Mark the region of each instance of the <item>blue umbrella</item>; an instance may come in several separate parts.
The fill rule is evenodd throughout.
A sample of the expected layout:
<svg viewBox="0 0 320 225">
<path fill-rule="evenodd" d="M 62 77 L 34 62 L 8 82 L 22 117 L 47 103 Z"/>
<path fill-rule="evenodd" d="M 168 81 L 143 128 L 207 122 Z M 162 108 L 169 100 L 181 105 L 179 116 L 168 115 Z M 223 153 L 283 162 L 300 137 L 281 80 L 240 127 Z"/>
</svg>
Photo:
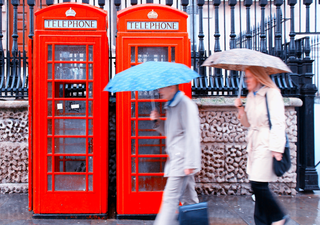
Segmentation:
<svg viewBox="0 0 320 225">
<path fill-rule="evenodd" d="M 195 78 L 200 77 L 200 75 L 185 65 L 184 64 L 167 62 L 160 62 L 148 61 L 123 71 L 115 75 L 115 76 L 108 84 L 104 89 L 104 91 L 114 92 L 129 91 L 149 91 L 165 87 L 189 82 Z"/>
</svg>

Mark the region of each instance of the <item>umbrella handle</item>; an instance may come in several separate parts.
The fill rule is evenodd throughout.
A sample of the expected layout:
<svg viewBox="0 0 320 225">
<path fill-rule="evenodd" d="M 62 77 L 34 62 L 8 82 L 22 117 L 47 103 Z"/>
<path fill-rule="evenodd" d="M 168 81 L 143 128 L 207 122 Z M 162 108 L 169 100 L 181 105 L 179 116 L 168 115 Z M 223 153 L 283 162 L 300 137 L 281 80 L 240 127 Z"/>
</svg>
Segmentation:
<svg viewBox="0 0 320 225">
<path fill-rule="evenodd" d="M 241 71 L 240 81 L 238 94 L 238 98 L 242 97 L 241 96 L 241 94 L 243 82 L 244 71 Z"/>
<path fill-rule="evenodd" d="M 152 100 L 151 101 L 152 111 L 156 110 L 155 102 L 154 97 L 154 93 L 152 90 L 151 98 Z M 159 121 L 157 120 L 153 120 L 154 123 L 157 123 Z"/>
<path fill-rule="evenodd" d="M 152 111 L 155 110 L 156 110 L 154 98 L 152 98 L 151 104 L 152 106 Z M 153 96 L 153 94 L 151 95 Z"/>
<path fill-rule="evenodd" d="M 154 91 L 152 91 L 151 96 L 151 101 L 152 111 L 156 110 L 155 103 L 154 95 Z"/>
</svg>

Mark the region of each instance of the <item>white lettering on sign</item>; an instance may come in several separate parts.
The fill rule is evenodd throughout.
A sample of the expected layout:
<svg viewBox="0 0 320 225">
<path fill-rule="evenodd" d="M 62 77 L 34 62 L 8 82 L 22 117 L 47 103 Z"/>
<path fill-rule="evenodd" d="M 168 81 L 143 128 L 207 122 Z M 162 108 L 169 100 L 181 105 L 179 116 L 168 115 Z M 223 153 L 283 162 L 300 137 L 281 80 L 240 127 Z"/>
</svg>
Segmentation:
<svg viewBox="0 0 320 225">
<path fill-rule="evenodd" d="M 97 20 L 45 20 L 44 23 L 44 27 L 47 28 L 56 28 L 69 29 L 71 28 L 80 29 L 97 28 Z"/>
<path fill-rule="evenodd" d="M 73 104 L 75 105 L 71 105 L 71 109 L 74 109 L 79 108 L 79 104 Z"/>
<path fill-rule="evenodd" d="M 179 22 L 127 22 L 127 29 L 130 30 L 179 30 Z"/>
<path fill-rule="evenodd" d="M 62 103 L 58 103 L 57 106 L 58 111 L 59 110 L 63 109 L 63 104 Z"/>
</svg>

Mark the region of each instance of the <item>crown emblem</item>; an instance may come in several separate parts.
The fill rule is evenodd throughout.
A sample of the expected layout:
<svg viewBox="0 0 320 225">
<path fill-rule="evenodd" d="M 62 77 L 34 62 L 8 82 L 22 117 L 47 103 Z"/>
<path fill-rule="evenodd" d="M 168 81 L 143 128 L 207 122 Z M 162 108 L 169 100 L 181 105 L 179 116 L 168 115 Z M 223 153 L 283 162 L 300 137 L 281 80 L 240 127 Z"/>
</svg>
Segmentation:
<svg viewBox="0 0 320 225">
<path fill-rule="evenodd" d="M 148 18 L 151 19 L 157 19 L 158 15 L 154 10 L 150 11 L 148 14 Z"/>
<path fill-rule="evenodd" d="M 71 16 L 75 17 L 76 13 L 70 6 L 70 9 L 66 11 L 65 15 L 66 13 L 66 16 Z"/>
</svg>

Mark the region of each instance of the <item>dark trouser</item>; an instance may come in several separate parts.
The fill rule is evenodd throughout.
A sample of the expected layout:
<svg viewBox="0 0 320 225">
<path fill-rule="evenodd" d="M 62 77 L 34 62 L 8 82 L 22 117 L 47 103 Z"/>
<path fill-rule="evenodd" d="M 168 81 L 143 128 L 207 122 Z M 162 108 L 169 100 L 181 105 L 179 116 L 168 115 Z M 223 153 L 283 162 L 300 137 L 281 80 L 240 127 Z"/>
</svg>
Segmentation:
<svg viewBox="0 0 320 225">
<path fill-rule="evenodd" d="M 273 195 L 270 191 L 268 186 L 268 182 L 260 182 L 250 181 L 253 192 L 255 195 L 255 205 L 254 216 L 255 224 L 258 225 L 270 225 L 274 222 L 279 221 L 283 219 L 285 215 Z"/>
</svg>

